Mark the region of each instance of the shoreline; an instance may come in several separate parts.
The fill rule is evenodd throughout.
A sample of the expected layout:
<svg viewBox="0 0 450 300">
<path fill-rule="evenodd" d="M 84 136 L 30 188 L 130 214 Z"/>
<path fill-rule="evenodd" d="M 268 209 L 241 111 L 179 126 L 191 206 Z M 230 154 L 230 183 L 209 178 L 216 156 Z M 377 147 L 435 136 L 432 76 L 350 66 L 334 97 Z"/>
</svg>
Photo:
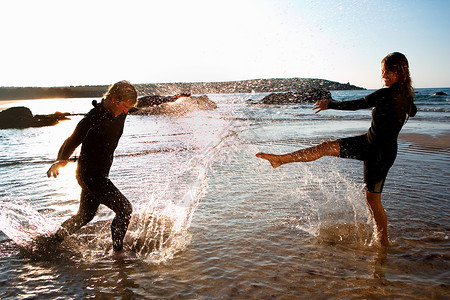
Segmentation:
<svg viewBox="0 0 450 300">
<path fill-rule="evenodd" d="M 0 99 L 0 105 L 10 104 L 13 103 L 25 101 L 32 100 L 41 100 L 39 99 L 22 99 L 12 100 Z"/>
<path fill-rule="evenodd" d="M 6 100 L 0 99 L 0 112 L 8 108 L 13 107 L 12 105 L 9 104 L 24 102 L 22 101 L 29 101 L 27 100 Z M 22 105 L 18 105 L 16 106 L 20 106 Z"/>
<path fill-rule="evenodd" d="M 14 100 L 8 99 L 0 99 L 0 112 L 11 107 L 20 106 L 26 106 L 20 103 L 38 100 L 36 101 L 43 100 L 61 100 L 80 99 L 91 99 L 93 100 L 97 98 L 95 97 L 81 97 L 79 98 L 43 98 L 37 99 L 39 98 L 25 99 L 12 99 Z"/>
<path fill-rule="evenodd" d="M 442 150 L 450 149 L 450 131 L 447 131 L 434 136 L 430 134 L 418 133 L 400 133 L 399 138 L 397 139 L 412 143 L 418 146 L 423 149 L 435 151 Z"/>
<path fill-rule="evenodd" d="M 26 99 L 8 100 L 0 99 L 0 112 L 6 109 L 17 106 L 25 106 L 20 104 L 21 102 L 37 100 L 43 100 L 41 99 Z M 10 104 L 15 104 L 13 105 Z"/>
</svg>

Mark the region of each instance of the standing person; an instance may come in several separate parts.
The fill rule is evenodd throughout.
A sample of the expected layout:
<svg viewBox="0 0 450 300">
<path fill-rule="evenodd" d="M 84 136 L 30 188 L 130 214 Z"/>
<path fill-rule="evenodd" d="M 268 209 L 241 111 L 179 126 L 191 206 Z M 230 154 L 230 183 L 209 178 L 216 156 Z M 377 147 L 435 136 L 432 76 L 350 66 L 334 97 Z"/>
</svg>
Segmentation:
<svg viewBox="0 0 450 300">
<path fill-rule="evenodd" d="M 371 125 L 367 133 L 363 135 L 324 142 L 319 145 L 282 155 L 278 155 L 262 153 L 256 153 L 257 157 L 268 160 L 274 168 L 286 163 L 297 162 L 307 162 L 316 160 L 324 156 L 332 156 L 356 159 L 364 161 L 364 176 L 366 200 L 370 208 L 375 222 L 381 244 L 385 246 L 389 245 L 387 226 L 387 217 L 381 202 L 381 195 L 386 176 L 397 155 L 397 138 L 402 127 L 409 117 L 414 117 L 417 111 L 413 98 L 414 92 L 411 81 L 408 62 L 405 56 L 397 51 L 388 55 L 381 61 L 382 77 L 386 87 L 378 90 L 363 98 L 357 100 L 340 102 L 329 100 L 320 100 L 315 103 L 313 108 L 317 113 L 325 109 L 354 110 L 373 107 Z"/>
<path fill-rule="evenodd" d="M 77 181 L 81 187 L 80 205 L 77 214 L 66 220 L 53 237 L 59 242 L 85 225 L 93 219 L 100 204 L 104 204 L 116 213 L 111 226 L 113 246 L 115 253 L 123 252 L 123 240 L 131 218 L 132 206 L 128 200 L 117 188 L 108 177 L 113 160 L 113 155 L 123 131 L 125 119 L 129 109 L 137 103 L 137 91 L 134 86 L 127 81 L 121 81 L 112 85 L 105 94 L 101 102 L 93 101 L 94 108 L 79 122 L 71 136 L 65 140 L 58 153 L 57 161 L 52 164 L 47 173 L 48 178 L 52 176 L 56 178 L 59 174 L 59 168 L 64 167 L 73 151 L 81 144 L 81 149 L 76 174 Z"/>
</svg>

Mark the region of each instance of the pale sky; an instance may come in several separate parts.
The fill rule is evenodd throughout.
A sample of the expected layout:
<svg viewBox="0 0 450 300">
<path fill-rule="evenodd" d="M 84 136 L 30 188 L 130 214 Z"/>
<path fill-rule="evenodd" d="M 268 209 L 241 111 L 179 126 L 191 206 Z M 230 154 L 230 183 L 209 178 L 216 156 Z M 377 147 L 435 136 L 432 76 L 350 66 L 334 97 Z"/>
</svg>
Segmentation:
<svg viewBox="0 0 450 300">
<path fill-rule="evenodd" d="M 319 78 L 371 88 L 381 88 L 380 61 L 388 53 L 398 51 L 404 53 L 408 58 L 415 87 L 450 87 L 450 1 L 422 0 L 371 1 L 357 0 L 340 1 L 278 0 L 149 0 L 105 1 L 89 0 L 67 1 L 29 0 L 1 1 L 0 9 L 1 46 L 0 51 L 0 86 L 53 86 L 111 84 L 124 78 L 133 83 L 198 82 L 228 81 L 264 78 Z"/>
</svg>

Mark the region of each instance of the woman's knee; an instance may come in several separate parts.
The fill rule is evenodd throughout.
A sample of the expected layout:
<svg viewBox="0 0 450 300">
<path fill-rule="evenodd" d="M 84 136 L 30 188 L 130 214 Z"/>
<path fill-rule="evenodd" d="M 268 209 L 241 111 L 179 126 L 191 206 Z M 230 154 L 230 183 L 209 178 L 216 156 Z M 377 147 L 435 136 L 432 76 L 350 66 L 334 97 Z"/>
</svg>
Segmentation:
<svg viewBox="0 0 450 300">
<path fill-rule="evenodd" d="M 381 193 L 375 192 L 370 192 L 370 191 L 366 189 L 365 193 L 367 202 L 372 206 L 380 206 L 381 204 Z"/>
<path fill-rule="evenodd" d="M 130 219 L 133 211 L 133 208 L 130 202 L 127 200 L 126 204 L 124 208 L 125 215 L 126 215 L 128 219 Z"/>
<path fill-rule="evenodd" d="M 114 212 L 120 217 L 120 218 L 125 220 L 128 222 L 131 218 L 131 217 L 133 210 L 132 204 L 130 203 L 128 199 L 124 198 L 120 201 L 121 203 L 122 204 L 115 206 Z"/>
<path fill-rule="evenodd" d="M 94 218 L 96 214 L 96 210 L 91 210 L 93 211 L 86 211 L 80 212 L 78 213 L 80 222 L 82 226 L 86 225 L 88 223 Z"/>
<path fill-rule="evenodd" d="M 333 156 L 338 156 L 340 151 L 340 149 L 339 142 L 336 140 L 332 141 L 328 141 L 322 142 L 319 146 L 319 147 L 324 154 L 324 155 Z"/>
</svg>

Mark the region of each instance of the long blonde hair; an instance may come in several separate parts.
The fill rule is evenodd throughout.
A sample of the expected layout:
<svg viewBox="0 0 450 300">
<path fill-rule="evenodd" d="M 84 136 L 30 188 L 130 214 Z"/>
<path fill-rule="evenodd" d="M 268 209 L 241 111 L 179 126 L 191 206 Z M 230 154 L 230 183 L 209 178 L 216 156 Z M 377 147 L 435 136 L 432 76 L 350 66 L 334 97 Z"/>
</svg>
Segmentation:
<svg viewBox="0 0 450 300">
<path fill-rule="evenodd" d="M 402 89 L 407 96 L 410 100 L 410 107 L 408 115 L 413 116 L 415 115 L 415 110 L 414 112 L 415 107 L 413 103 L 414 97 L 414 89 L 412 85 L 412 81 L 410 76 L 408 60 L 404 54 L 397 52 L 392 52 L 383 58 L 382 62 L 381 62 L 385 69 L 386 70 L 392 72 L 396 74 L 398 78 L 398 82 L 401 86 Z"/>
<path fill-rule="evenodd" d="M 114 94 L 119 102 L 125 101 L 130 103 L 134 105 L 137 101 L 138 93 L 135 87 L 129 82 L 125 80 L 122 80 L 110 86 L 108 90 L 102 97 L 106 100 L 110 100 L 110 99 Z"/>
</svg>

